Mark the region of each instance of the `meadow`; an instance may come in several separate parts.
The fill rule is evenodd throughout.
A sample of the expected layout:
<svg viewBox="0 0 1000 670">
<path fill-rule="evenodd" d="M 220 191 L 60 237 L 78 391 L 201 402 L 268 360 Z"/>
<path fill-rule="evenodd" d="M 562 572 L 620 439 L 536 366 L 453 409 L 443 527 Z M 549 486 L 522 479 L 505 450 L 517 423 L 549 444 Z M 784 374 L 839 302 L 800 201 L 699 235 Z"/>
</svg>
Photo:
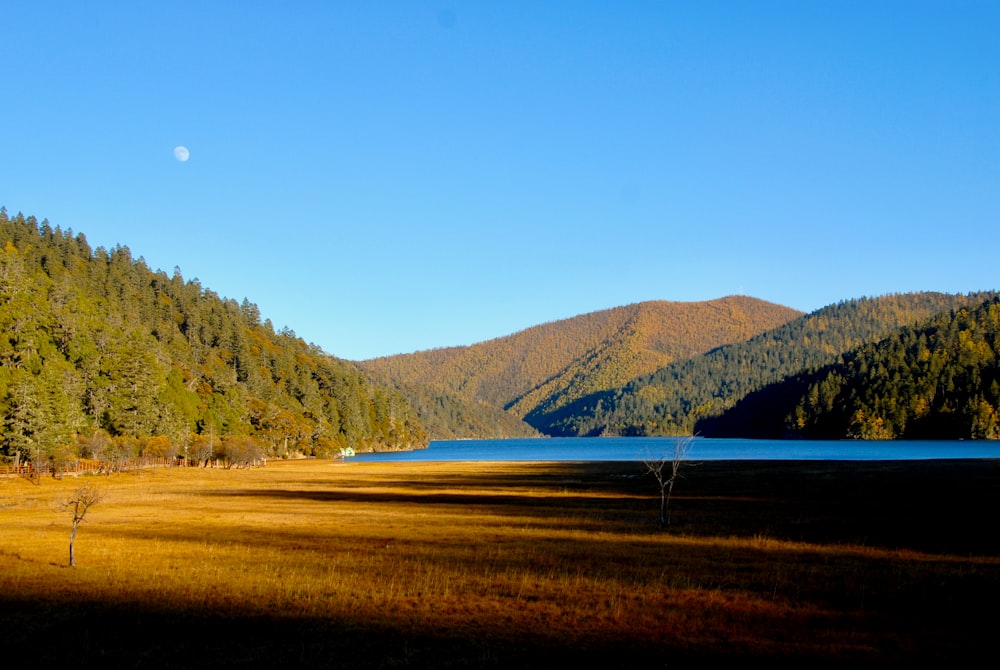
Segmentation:
<svg viewBox="0 0 1000 670">
<path fill-rule="evenodd" d="M 990 650 L 997 617 L 990 610 L 1000 599 L 1000 540 L 994 515 L 1000 507 L 1000 462 L 989 460 L 893 462 L 711 462 L 687 467 L 671 502 L 672 527 L 659 529 L 657 487 L 637 463 L 369 463 L 308 460 L 281 462 L 250 470 L 177 468 L 31 482 L 15 477 L 0 479 L 0 644 L 43 668 L 57 665 L 152 668 L 243 667 L 561 667 L 574 664 L 681 668 L 713 660 L 757 660 L 790 665 L 884 665 L 971 660 Z M 100 486 L 104 498 L 90 510 L 75 541 L 76 568 L 67 567 L 71 518 L 58 504 L 84 482 Z"/>
</svg>

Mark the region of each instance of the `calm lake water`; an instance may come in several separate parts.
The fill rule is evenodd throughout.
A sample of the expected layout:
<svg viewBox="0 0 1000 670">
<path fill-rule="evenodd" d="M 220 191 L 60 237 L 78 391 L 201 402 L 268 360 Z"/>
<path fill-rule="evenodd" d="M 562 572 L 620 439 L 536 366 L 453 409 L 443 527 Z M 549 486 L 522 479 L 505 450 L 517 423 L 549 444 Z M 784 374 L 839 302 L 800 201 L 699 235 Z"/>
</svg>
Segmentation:
<svg viewBox="0 0 1000 670">
<path fill-rule="evenodd" d="M 902 460 L 1000 458 L 1000 441 L 799 441 L 695 438 L 688 450 L 688 460 L 699 461 L 722 460 Z M 535 438 L 527 439 L 434 441 L 425 450 L 358 455 L 354 458 L 359 461 L 636 461 L 650 455 L 672 454 L 673 438 Z"/>
</svg>

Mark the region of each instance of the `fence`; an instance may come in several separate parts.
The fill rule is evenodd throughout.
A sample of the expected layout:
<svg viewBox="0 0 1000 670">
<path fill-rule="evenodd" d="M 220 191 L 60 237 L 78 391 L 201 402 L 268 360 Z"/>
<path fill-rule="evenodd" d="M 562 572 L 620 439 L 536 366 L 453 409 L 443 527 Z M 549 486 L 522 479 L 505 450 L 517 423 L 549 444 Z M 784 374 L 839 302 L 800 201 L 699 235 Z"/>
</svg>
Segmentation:
<svg viewBox="0 0 1000 670">
<path fill-rule="evenodd" d="M 267 459 L 263 457 L 256 457 L 250 460 L 235 461 L 215 458 L 188 462 L 182 457 L 171 459 L 155 457 L 142 457 L 112 461 L 102 461 L 87 459 L 79 459 L 71 464 L 57 467 L 48 461 L 37 465 L 30 463 L 19 465 L 0 465 L 0 477 L 10 477 L 19 476 L 35 480 L 45 476 L 60 477 L 64 475 L 75 475 L 85 473 L 107 474 L 151 468 L 176 466 L 232 468 L 254 468 L 267 466 Z"/>
<path fill-rule="evenodd" d="M 100 461 L 88 459 L 79 459 L 73 463 L 65 466 L 55 467 L 50 463 L 11 465 L 0 465 L 0 476 L 19 476 L 31 479 L 47 476 L 75 475 L 85 473 L 105 473 L 120 472 L 148 468 L 177 465 L 177 461 L 173 459 L 144 457 L 133 459 L 125 459 L 118 461 Z"/>
</svg>

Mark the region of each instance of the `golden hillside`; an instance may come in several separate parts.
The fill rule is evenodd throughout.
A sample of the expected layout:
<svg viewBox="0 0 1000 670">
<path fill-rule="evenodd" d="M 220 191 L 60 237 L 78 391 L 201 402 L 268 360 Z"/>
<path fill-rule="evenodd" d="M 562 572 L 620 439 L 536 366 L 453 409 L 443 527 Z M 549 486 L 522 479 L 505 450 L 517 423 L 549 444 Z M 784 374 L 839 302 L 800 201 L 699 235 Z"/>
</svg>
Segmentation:
<svg viewBox="0 0 1000 670">
<path fill-rule="evenodd" d="M 675 360 L 695 356 L 726 344 L 741 341 L 802 315 L 797 310 L 744 296 L 732 296 L 704 302 L 650 301 L 594 312 L 537 326 L 507 336 L 469 346 L 438 349 L 374 359 L 360 363 L 365 370 L 408 386 L 423 386 L 503 408 L 521 418 L 543 404 L 554 408 L 588 393 L 619 387 L 636 377 L 647 374 Z"/>
</svg>

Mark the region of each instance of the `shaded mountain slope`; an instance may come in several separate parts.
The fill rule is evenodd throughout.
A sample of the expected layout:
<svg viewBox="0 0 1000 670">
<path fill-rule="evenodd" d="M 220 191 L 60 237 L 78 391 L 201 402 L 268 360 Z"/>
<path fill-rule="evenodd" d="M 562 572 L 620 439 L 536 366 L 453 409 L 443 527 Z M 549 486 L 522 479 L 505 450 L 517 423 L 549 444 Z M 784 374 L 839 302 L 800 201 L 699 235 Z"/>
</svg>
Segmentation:
<svg viewBox="0 0 1000 670">
<path fill-rule="evenodd" d="M 468 399 L 453 393 L 435 392 L 427 387 L 397 387 L 420 419 L 422 425 L 432 439 L 445 440 L 474 438 L 483 439 L 497 439 L 539 437 L 540 433 L 531 426 L 512 414 L 489 404 Z"/>
<path fill-rule="evenodd" d="M 698 429 L 709 436 L 800 437 L 819 439 L 999 439 L 1000 431 L 1000 298 L 993 298 L 981 304 L 944 312 L 916 326 L 898 329 L 877 343 L 867 344 L 844 354 L 835 363 L 805 372 L 752 393 L 723 415 L 700 422 Z"/>
<path fill-rule="evenodd" d="M 719 348 L 705 355 L 675 362 L 649 375 L 637 378 L 620 389 L 592 394 L 545 415 L 534 417 L 533 424 L 549 435 L 661 435 L 692 432 L 700 419 L 722 414 L 747 394 L 811 368 L 834 362 L 841 353 L 882 338 L 900 327 L 912 325 L 942 312 L 980 303 L 996 294 L 986 293 L 959 295 L 936 293 L 910 293 L 844 301 L 824 308 L 745 341 Z"/>
</svg>

